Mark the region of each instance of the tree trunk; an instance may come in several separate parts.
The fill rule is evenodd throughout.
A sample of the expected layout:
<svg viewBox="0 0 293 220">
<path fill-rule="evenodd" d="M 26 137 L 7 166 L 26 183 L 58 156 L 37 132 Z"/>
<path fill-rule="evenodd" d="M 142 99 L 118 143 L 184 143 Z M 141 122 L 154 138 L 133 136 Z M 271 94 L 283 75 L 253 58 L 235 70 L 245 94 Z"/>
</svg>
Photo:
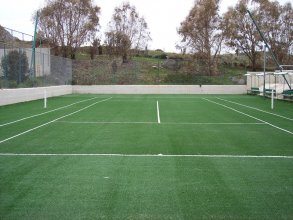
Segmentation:
<svg viewBox="0 0 293 220">
<path fill-rule="evenodd" d="M 126 53 L 124 53 L 122 57 L 123 63 L 128 63 L 128 57 Z"/>
<path fill-rule="evenodd" d="M 75 53 L 72 53 L 71 55 L 71 59 L 75 60 L 76 56 L 75 57 Z"/>
</svg>

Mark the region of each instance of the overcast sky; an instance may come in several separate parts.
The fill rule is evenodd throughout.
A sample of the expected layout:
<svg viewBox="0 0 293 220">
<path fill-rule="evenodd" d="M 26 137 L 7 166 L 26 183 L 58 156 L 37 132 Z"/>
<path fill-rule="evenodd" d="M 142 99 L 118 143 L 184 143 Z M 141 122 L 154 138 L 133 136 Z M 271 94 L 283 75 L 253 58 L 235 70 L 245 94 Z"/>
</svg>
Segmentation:
<svg viewBox="0 0 293 220">
<path fill-rule="evenodd" d="M 180 41 L 179 35 L 177 33 L 177 29 L 188 14 L 194 3 L 194 0 L 128 0 L 131 5 L 135 5 L 138 13 L 143 16 L 148 24 L 151 34 L 152 41 L 148 44 L 150 49 L 162 49 L 168 52 L 174 52 L 176 51 L 175 47 L 176 43 Z M 0 17 L 0 25 L 33 35 L 34 25 L 33 26 L 32 16 L 33 12 L 45 5 L 46 0 L 1 0 Z M 100 22 L 101 29 L 97 36 L 102 36 L 105 31 L 113 13 L 115 7 L 120 5 L 126 0 L 94 0 L 94 3 L 101 7 Z M 225 12 L 229 6 L 234 6 L 238 0 L 221 0 L 220 9 L 220 13 Z M 287 0 L 280 0 L 280 2 L 287 2 Z"/>
</svg>

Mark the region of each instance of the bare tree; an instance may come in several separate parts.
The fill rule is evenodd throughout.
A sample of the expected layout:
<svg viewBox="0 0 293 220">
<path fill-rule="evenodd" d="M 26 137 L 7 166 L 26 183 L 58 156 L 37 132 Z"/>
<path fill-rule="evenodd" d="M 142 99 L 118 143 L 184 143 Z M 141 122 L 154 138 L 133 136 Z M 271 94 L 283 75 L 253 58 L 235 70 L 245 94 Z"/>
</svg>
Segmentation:
<svg viewBox="0 0 293 220">
<path fill-rule="evenodd" d="M 240 51 L 244 52 L 252 63 L 252 69 L 255 70 L 257 65 L 257 60 L 261 53 L 263 43 L 251 19 L 247 14 L 247 8 L 249 8 L 255 20 L 265 37 L 268 41 L 271 49 L 276 55 L 278 60 L 282 63 L 289 62 L 290 54 L 292 54 L 293 38 L 293 13 L 291 4 L 289 2 L 282 7 L 277 1 L 263 0 L 240 0 L 235 7 L 230 7 L 224 15 L 223 24 L 224 35 L 227 46 Z"/>
<path fill-rule="evenodd" d="M 183 47 L 194 53 L 196 58 L 201 62 L 209 75 L 217 75 L 217 64 L 218 54 L 220 53 L 222 40 L 223 39 L 220 28 L 221 19 L 218 13 L 219 11 L 219 0 L 196 0 L 194 6 L 189 13 L 185 20 L 182 22 L 178 32 L 182 37 Z"/>
<path fill-rule="evenodd" d="M 109 31 L 105 33 L 107 38 L 106 43 L 110 43 L 107 45 L 110 46 L 121 47 L 111 51 L 120 52 L 123 57 L 123 61 L 127 63 L 127 57 L 130 49 L 144 49 L 150 39 L 150 33 L 148 29 L 148 26 L 144 18 L 139 15 L 135 7 L 129 4 L 124 2 L 120 7 L 116 7 L 113 14 L 112 19 L 109 23 Z"/>
<path fill-rule="evenodd" d="M 283 37 L 284 38 L 281 37 L 281 38 L 283 42 L 285 46 L 286 44 L 284 51 L 287 51 L 287 59 L 285 59 L 283 63 L 290 64 L 292 64 L 293 60 L 293 11 L 292 4 L 290 3 L 286 3 L 282 8 L 280 27 L 281 27 L 281 34 Z"/>
<path fill-rule="evenodd" d="M 40 9 L 39 12 L 40 19 L 39 20 L 39 26 L 38 35 L 42 38 L 49 39 L 51 44 L 56 47 L 60 47 L 61 49 L 62 56 L 67 57 L 69 56 L 74 59 L 77 48 L 94 37 L 96 32 L 98 29 L 100 8 L 94 5 L 92 0 L 47 0 L 46 6 Z"/>
<path fill-rule="evenodd" d="M 261 27 L 272 49 L 275 53 L 279 62 L 285 64 L 289 64 L 290 60 L 290 52 L 292 56 L 293 36 L 293 12 L 291 3 L 288 3 L 283 6 L 276 1 L 263 0 L 259 2 L 259 8 L 261 8 L 258 13 L 260 14 L 261 18 Z"/>
<path fill-rule="evenodd" d="M 250 18 L 247 14 L 247 8 L 250 0 L 240 0 L 235 7 L 230 7 L 227 12 L 223 16 L 223 22 L 222 26 L 226 44 L 229 47 L 234 49 L 238 51 L 239 50 L 245 53 L 251 62 L 253 71 L 256 69 L 257 59 L 259 55 L 258 52 L 261 46 L 260 37 L 258 32 L 256 28 Z M 254 9 L 252 12 L 257 23 L 260 23 L 260 16 L 257 16 L 256 12 Z"/>
<path fill-rule="evenodd" d="M 98 51 L 98 47 L 100 46 L 100 39 L 95 38 L 93 41 L 91 46 L 90 47 L 90 52 L 89 50 L 90 54 L 91 60 L 93 60 Z"/>
<path fill-rule="evenodd" d="M 117 55 L 122 56 L 123 63 L 127 63 L 128 61 L 128 54 L 131 47 L 131 42 L 129 38 L 129 36 L 122 32 L 117 32 L 111 31 L 113 32 L 107 32 L 106 35 L 106 43 L 108 50 L 108 54 L 113 55 Z"/>
</svg>

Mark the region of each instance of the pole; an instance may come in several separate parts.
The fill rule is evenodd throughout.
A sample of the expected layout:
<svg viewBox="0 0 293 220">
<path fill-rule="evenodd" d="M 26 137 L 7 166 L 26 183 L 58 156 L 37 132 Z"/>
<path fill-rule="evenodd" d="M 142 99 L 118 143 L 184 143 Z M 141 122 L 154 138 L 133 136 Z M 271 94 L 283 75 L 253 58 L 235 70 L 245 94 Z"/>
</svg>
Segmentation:
<svg viewBox="0 0 293 220">
<path fill-rule="evenodd" d="M 45 88 L 44 93 L 44 108 L 47 108 L 47 92 Z"/>
<path fill-rule="evenodd" d="M 274 91 L 272 88 L 271 93 L 271 109 L 274 109 Z"/>
<path fill-rule="evenodd" d="M 35 69 L 35 49 L 36 45 L 37 31 L 37 27 L 38 23 L 39 13 L 37 12 L 36 18 L 35 22 L 34 35 L 32 43 L 32 51 L 31 66 L 30 68 L 31 74 L 34 78 L 36 76 Z"/>
<path fill-rule="evenodd" d="M 264 73 L 263 88 L 263 95 L 265 98 L 265 90 L 266 76 L 266 47 L 265 43 L 263 44 L 264 48 Z"/>
</svg>

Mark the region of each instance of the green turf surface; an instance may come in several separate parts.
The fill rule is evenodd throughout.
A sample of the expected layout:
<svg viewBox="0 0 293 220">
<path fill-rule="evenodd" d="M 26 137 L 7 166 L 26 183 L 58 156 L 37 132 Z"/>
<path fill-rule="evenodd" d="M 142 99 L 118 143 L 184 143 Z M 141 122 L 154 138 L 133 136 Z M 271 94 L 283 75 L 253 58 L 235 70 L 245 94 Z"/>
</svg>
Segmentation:
<svg viewBox="0 0 293 220">
<path fill-rule="evenodd" d="M 270 110 L 270 100 L 259 97 L 226 95 L 217 96 L 211 95 L 202 96 L 190 95 L 71 95 L 48 99 L 48 109 L 43 109 L 42 100 L 0 107 L 0 219 L 204 219 L 293 219 L 293 102 L 276 101 L 274 110 Z M 158 123 L 157 100 L 159 105 L 161 123 Z M 244 157 L 246 156 L 279 156 L 277 157 Z M 197 155 L 208 155 L 201 158 Z"/>
</svg>

